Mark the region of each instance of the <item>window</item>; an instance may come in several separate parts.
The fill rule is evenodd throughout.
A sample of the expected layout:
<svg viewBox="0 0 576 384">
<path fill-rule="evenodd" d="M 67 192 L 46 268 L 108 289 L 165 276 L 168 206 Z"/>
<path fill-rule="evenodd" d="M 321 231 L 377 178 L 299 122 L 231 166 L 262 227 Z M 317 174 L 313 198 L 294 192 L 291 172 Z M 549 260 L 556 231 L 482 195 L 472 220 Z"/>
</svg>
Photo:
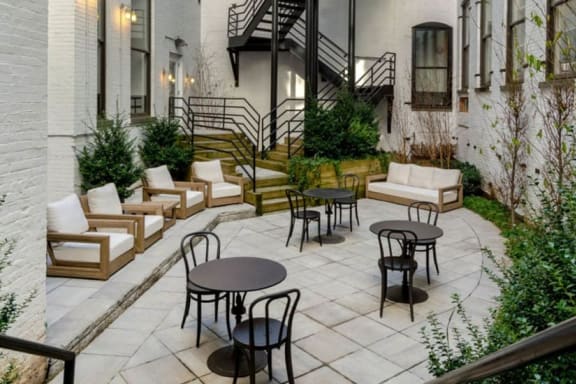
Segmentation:
<svg viewBox="0 0 576 384">
<path fill-rule="evenodd" d="M 150 0 L 132 0 L 132 10 L 135 16 L 131 19 L 131 115 L 150 115 Z"/>
<path fill-rule="evenodd" d="M 469 88 L 469 58 L 470 36 L 470 4 L 469 0 L 467 0 L 462 3 L 462 41 L 461 82 L 461 90 L 464 91 Z"/>
<path fill-rule="evenodd" d="M 412 107 L 426 109 L 450 109 L 452 100 L 451 85 L 452 70 L 451 65 L 452 59 L 452 28 L 447 25 L 436 23 L 427 23 L 413 27 L 412 68 Z"/>
<path fill-rule="evenodd" d="M 556 77 L 574 77 L 576 74 L 576 0 L 551 0 L 549 13 L 550 17 L 549 36 L 548 41 L 558 41 L 549 49 L 549 62 L 552 62 L 552 70 L 548 70 Z"/>
<path fill-rule="evenodd" d="M 523 74 L 525 39 L 525 0 L 508 0 L 508 12 L 507 35 L 507 48 L 506 83 L 519 82 L 523 80 Z"/>
<path fill-rule="evenodd" d="M 480 40 L 480 86 L 483 88 L 488 88 L 491 84 L 491 62 L 492 40 L 492 13 L 491 0 L 482 0 L 481 5 L 481 13 L 480 34 L 481 32 Z"/>
<path fill-rule="evenodd" d="M 105 37 L 105 0 L 98 0 L 97 5 L 97 82 L 97 115 L 105 115 Z"/>
</svg>

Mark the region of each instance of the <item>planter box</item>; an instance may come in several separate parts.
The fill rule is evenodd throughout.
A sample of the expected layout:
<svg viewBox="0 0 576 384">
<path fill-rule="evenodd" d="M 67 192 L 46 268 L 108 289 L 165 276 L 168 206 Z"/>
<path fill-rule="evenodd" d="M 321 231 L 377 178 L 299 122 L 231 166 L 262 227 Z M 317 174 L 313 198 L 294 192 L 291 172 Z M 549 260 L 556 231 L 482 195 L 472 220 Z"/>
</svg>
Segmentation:
<svg viewBox="0 0 576 384">
<path fill-rule="evenodd" d="M 345 160 L 340 163 L 340 169 L 342 175 L 349 173 L 355 174 L 360 178 L 359 196 L 365 196 L 365 176 L 381 172 L 380 162 L 376 159 L 364 159 L 362 160 Z M 333 165 L 326 164 L 321 166 L 320 170 L 321 174 L 320 186 L 329 188 L 332 187 L 338 187 L 338 179 Z"/>
</svg>

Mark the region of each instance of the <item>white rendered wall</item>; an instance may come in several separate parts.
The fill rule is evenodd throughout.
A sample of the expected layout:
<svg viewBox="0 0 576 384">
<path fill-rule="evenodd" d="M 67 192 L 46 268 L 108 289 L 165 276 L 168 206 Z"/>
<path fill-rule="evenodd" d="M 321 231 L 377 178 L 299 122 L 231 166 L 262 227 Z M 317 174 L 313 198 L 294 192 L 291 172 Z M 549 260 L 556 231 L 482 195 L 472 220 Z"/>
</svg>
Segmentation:
<svg viewBox="0 0 576 384">
<path fill-rule="evenodd" d="M 11 266 L 5 269 L 0 277 L 2 284 L 2 293 L 15 292 L 20 301 L 35 290 L 36 295 L 28 307 L 8 332 L 9 335 L 40 342 L 45 339 L 45 293 L 46 221 L 45 214 L 46 206 L 47 114 L 46 110 L 47 64 L 47 0 L 40 0 L 23 3 L 19 0 L 0 0 L 0 14 L 3 20 L 0 24 L 0 55 L 2 59 L 0 65 L 0 195 L 5 195 L 6 202 L 0 209 L 0 239 L 9 238 L 15 241 L 14 253 L 10 256 Z M 11 358 L 15 359 L 23 383 L 41 383 L 44 376 L 45 360 L 27 355 L 10 353 L 3 357 L 0 366 L 2 370 Z"/>
<path fill-rule="evenodd" d="M 506 65 L 505 54 L 506 0 L 495 0 L 492 5 L 493 31 L 491 86 L 487 90 L 479 89 L 480 58 L 479 39 L 479 4 L 473 3 L 472 9 L 470 59 L 469 83 L 470 87 L 466 94 L 469 98 L 469 111 L 457 113 L 458 129 L 458 158 L 473 163 L 480 169 L 485 181 L 484 189 L 490 193 L 489 183 L 497 182 L 501 178 L 500 173 L 501 165 L 490 146 L 500 147 L 498 131 L 502 129 L 502 106 L 505 100 L 505 87 Z M 524 73 L 524 90 L 526 101 L 526 112 L 529 120 L 528 137 L 532 150 L 526 164 L 528 173 L 534 175 L 537 169 L 542 169 L 543 163 L 540 151 L 544 143 L 537 138 L 537 132 L 542 126 L 541 117 L 534 106 L 541 102 L 540 96 L 549 92 L 539 85 L 545 78 L 541 73 L 531 77 L 527 69 Z M 545 27 L 538 27 L 529 20 L 531 12 L 541 16 L 546 20 L 542 12 L 546 4 L 545 0 L 526 0 L 526 51 L 544 60 L 545 34 Z"/>
</svg>

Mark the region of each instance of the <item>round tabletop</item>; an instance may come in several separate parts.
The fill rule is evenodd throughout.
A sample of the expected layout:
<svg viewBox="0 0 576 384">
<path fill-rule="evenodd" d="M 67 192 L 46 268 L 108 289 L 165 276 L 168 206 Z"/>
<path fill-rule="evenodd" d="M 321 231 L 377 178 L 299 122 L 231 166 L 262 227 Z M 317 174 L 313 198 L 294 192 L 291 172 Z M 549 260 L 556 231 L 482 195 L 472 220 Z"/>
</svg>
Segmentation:
<svg viewBox="0 0 576 384">
<path fill-rule="evenodd" d="M 395 230 L 405 230 L 414 232 L 419 240 L 433 240 L 442 236 L 443 232 L 441 228 L 430 224 L 406 220 L 387 220 L 374 223 L 369 228 L 371 232 L 378 234 L 382 229 Z"/>
<path fill-rule="evenodd" d="M 353 196 L 353 192 L 351 190 L 340 188 L 316 188 L 312 189 L 308 189 L 303 192 L 304 195 L 310 197 L 324 199 L 335 199 L 351 197 Z"/>
<path fill-rule="evenodd" d="M 280 283 L 286 278 L 287 274 L 285 267 L 279 263 L 271 260 L 254 257 L 231 257 L 233 258 L 216 259 L 199 265 L 191 270 L 188 276 L 190 281 L 200 287 L 211 290 L 225 292 L 246 292 L 265 289 Z"/>
</svg>

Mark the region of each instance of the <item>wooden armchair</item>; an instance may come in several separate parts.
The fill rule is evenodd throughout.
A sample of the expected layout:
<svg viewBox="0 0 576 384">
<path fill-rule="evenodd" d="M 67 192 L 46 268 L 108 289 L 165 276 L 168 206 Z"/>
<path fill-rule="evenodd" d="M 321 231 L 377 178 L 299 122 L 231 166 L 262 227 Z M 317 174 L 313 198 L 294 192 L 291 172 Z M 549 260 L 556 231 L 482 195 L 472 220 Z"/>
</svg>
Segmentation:
<svg viewBox="0 0 576 384">
<path fill-rule="evenodd" d="M 135 258 L 134 237 L 136 223 L 132 220 L 95 219 L 87 220 L 84 214 L 78 197 L 73 194 L 58 201 L 48 204 L 47 212 L 48 230 L 47 236 L 48 248 L 48 261 L 47 272 L 48 276 L 73 277 L 106 280 L 113 274 Z M 93 232 L 98 228 L 119 228 L 128 233 L 104 232 Z"/>
<path fill-rule="evenodd" d="M 145 176 L 142 181 L 144 186 L 143 189 L 143 200 L 156 202 L 177 201 L 178 203 L 175 209 L 175 214 L 178 219 L 184 219 L 204 209 L 205 208 L 204 195 L 205 184 L 196 182 L 174 182 L 166 166 L 164 165 L 159 167 L 146 169 Z"/>
<path fill-rule="evenodd" d="M 214 160 L 212 161 L 197 161 L 192 164 L 191 171 L 193 180 L 205 183 L 207 185 L 206 196 L 207 206 L 212 207 L 230 204 L 243 203 L 244 189 L 244 185 L 243 178 L 239 176 L 224 175 L 221 167 L 220 160 Z"/>
<path fill-rule="evenodd" d="M 135 243 L 136 253 L 142 253 L 147 248 L 163 237 L 164 218 L 162 204 L 121 204 L 115 185 L 112 182 L 101 187 L 88 190 L 86 195 L 79 197 L 85 214 L 88 219 L 102 219 L 125 220 L 131 220 L 136 222 Z"/>
</svg>

